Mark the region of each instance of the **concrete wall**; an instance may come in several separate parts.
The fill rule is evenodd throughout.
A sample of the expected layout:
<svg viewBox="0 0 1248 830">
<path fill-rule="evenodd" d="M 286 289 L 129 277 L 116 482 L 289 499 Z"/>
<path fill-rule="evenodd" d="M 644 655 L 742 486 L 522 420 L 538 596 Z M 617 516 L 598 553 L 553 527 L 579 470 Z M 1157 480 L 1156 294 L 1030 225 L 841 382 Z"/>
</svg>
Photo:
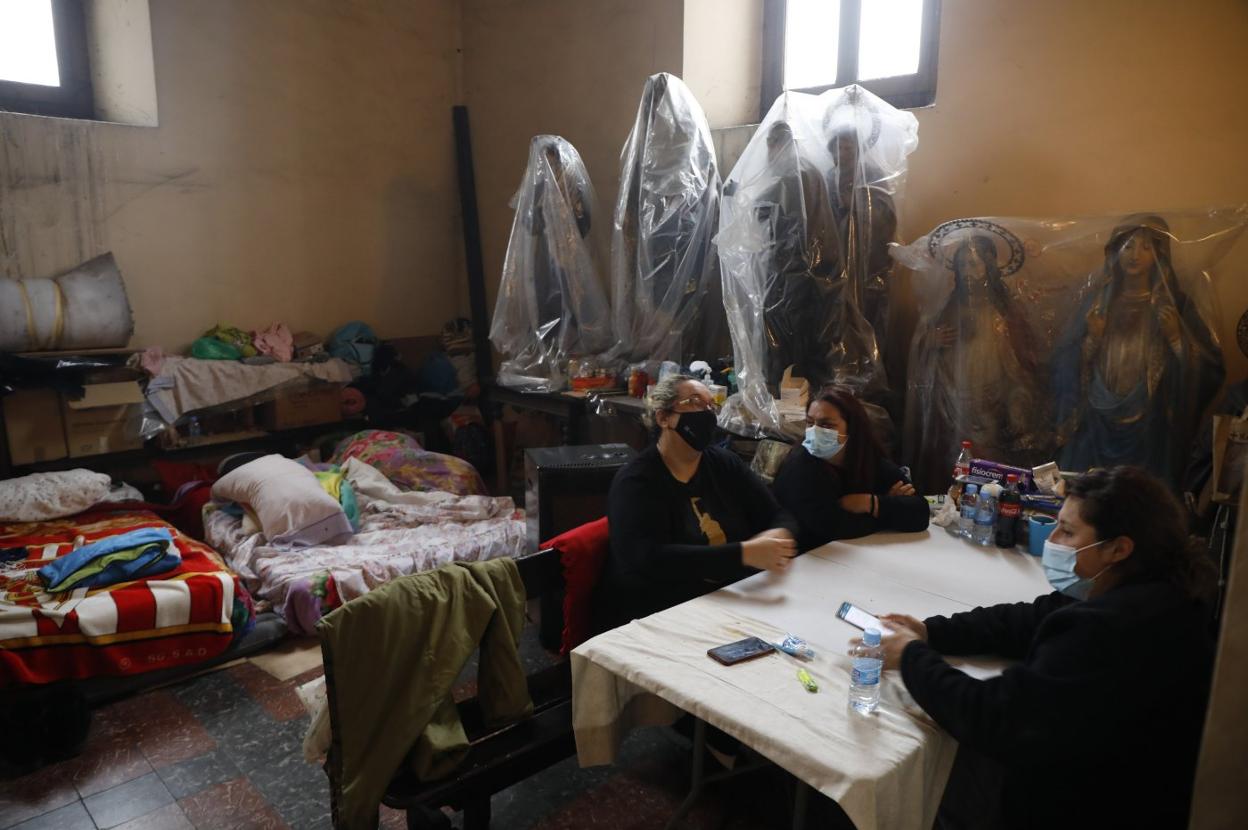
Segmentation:
<svg viewBox="0 0 1248 830">
<path fill-rule="evenodd" d="M 520 182 L 532 136 L 547 133 L 562 135 L 576 146 L 586 164 L 598 196 L 596 230 L 608 230 L 619 178 L 619 155 L 634 118 L 646 76 L 659 71 L 681 72 L 682 4 L 673 0 L 463 0 L 464 97 L 471 121 L 489 309 L 492 313 L 513 214 L 508 204 Z"/>
<path fill-rule="evenodd" d="M 1053 0 L 1043 3 L 1014 0 L 944 0 L 942 11 L 938 88 L 935 106 L 914 111 L 920 122 L 920 144 L 911 165 L 902 219 L 903 238 L 913 239 L 948 219 L 981 215 L 1064 216 L 1210 206 L 1248 201 L 1248 172 L 1244 136 L 1248 134 L 1248 50 L 1248 5 L 1240 0 L 1205 0 L 1199 3 L 1175 3 L 1164 0 Z M 1234 324 L 1248 306 L 1248 243 L 1241 241 L 1216 276 L 1222 317 L 1218 321 L 1231 381 L 1248 376 L 1248 360 L 1234 344 Z M 721 52 L 751 55 L 762 30 L 743 28 L 739 21 L 754 18 L 753 0 L 724 0 L 719 13 L 738 22 L 721 21 L 707 36 L 716 38 Z M 722 95 L 698 67 L 688 68 L 694 93 L 715 101 Z M 734 111 L 721 112 L 720 127 L 750 114 L 748 101 Z M 912 320 L 906 312 L 907 291 L 901 285 L 901 342 Z M 725 42 L 724 32 L 752 33 L 754 41 Z M 701 54 L 689 44 L 700 36 L 686 29 L 686 55 Z"/>
<path fill-rule="evenodd" d="M 105 250 L 113 250 L 127 282 L 137 325 L 133 345 L 182 346 L 219 320 L 250 329 L 280 318 L 294 328 L 323 333 L 353 317 L 371 322 L 383 336 L 428 333 L 467 306 L 449 111 L 457 90 L 459 3 L 454 0 L 163 0 L 151 4 L 151 26 L 161 126 L 144 128 L 0 114 L 0 275 L 47 276 Z"/>
</svg>

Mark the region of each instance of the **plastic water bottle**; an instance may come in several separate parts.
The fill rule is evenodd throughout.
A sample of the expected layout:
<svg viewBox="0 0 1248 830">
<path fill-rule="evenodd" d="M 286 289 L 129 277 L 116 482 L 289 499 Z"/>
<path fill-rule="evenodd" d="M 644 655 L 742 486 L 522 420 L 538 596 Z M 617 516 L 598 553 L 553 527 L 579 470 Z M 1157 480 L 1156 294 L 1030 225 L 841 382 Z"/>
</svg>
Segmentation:
<svg viewBox="0 0 1248 830">
<path fill-rule="evenodd" d="M 880 697 L 883 650 L 880 644 L 880 630 L 872 628 L 864 631 L 861 642 L 852 649 L 850 654 L 852 662 L 851 679 L 849 690 L 849 703 L 854 710 L 863 714 L 871 714 L 878 706 Z"/>
<path fill-rule="evenodd" d="M 967 539 L 971 539 L 977 510 L 978 495 L 979 487 L 974 483 L 967 483 L 963 493 L 961 503 L 961 511 L 958 522 L 959 535 Z"/>
<path fill-rule="evenodd" d="M 989 484 L 980 489 L 974 523 L 972 541 L 982 546 L 994 545 L 996 515 L 997 511 L 997 492 L 993 490 L 993 485 Z M 995 489 L 999 491 L 999 486 Z"/>
</svg>

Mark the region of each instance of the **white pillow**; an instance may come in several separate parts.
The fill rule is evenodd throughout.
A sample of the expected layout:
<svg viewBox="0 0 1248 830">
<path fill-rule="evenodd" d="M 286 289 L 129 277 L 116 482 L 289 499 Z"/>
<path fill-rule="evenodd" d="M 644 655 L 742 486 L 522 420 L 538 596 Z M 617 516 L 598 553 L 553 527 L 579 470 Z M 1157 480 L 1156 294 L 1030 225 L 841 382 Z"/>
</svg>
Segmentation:
<svg viewBox="0 0 1248 830">
<path fill-rule="evenodd" d="M 282 546 L 311 546 L 344 540 L 352 535 L 351 525 L 344 511 L 337 501 L 325 491 L 311 471 L 290 459 L 275 454 L 262 457 L 239 467 L 217 481 L 211 489 L 214 500 L 236 502 L 250 506 L 260 521 L 262 531 L 270 544 Z"/>
<path fill-rule="evenodd" d="M 0 482 L 0 521 L 28 522 L 49 520 L 71 516 L 103 501 L 110 491 L 111 483 L 109 476 L 84 469 L 32 474 Z"/>
</svg>

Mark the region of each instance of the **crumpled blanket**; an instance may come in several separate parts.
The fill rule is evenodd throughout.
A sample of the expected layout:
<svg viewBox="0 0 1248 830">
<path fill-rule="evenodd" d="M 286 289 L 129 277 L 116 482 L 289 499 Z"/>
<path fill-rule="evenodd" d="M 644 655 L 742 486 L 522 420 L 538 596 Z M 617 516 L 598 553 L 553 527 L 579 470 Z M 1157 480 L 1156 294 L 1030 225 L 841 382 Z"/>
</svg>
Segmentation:
<svg viewBox="0 0 1248 830">
<path fill-rule="evenodd" d="M 378 470 L 354 458 L 343 469 L 355 489 L 360 509 L 360 531 L 346 544 L 285 550 L 268 545 L 261 534 L 248 531 L 240 517 L 209 506 L 205 515 L 206 541 L 222 553 L 230 567 L 238 573 L 253 592 L 270 600 L 300 633 L 313 633 L 317 609 L 301 607 L 310 588 L 332 582 L 333 608 L 400 576 L 433 569 L 446 564 L 522 555 L 527 547 L 524 516 L 511 499 L 461 495 L 432 491 L 414 493 L 398 490 Z"/>
<path fill-rule="evenodd" d="M 151 379 L 147 388 L 147 399 L 166 422 L 173 423 L 187 413 L 249 398 L 281 386 L 312 380 L 347 384 L 352 378 L 348 365 L 340 360 L 330 360 L 320 363 L 278 363 L 256 366 L 237 362 L 166 356 L 159 375 Z"/>
<path fill-rule="evenodd" d="M 513 499 L 471 495 L 461 496 L 443 491 L 403 491 L 383 475 L 380 471 L 358 458 L 352 457 L 343 466 L 343 472 L 358 496 L 368 497 L 369 501 L 366 509 L 376 513 L 389 513 L 397 519 L 409 519 L 413 524 L 452 520 L 464 522 L 484 520 L 511 513 L 514 509 Z"/>
<path fill-rule="evenodd" d="M 0 521 L 36 522 L 62 518 L 76 514 L 104 500 L 109 495 L 111 484 L 109 476 L 84 469 L 74 469 L 65 471 L 37 473 L 0 482 Z"/>
</svg>

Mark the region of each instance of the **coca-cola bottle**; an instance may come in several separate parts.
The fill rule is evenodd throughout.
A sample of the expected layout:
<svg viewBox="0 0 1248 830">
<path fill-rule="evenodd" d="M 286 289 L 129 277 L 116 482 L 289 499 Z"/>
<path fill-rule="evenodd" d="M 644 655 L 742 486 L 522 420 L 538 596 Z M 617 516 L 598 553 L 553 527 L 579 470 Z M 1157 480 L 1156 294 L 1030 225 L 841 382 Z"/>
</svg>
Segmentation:
<svg viewBox="0 0 1248 830">
<path fill-rule="evenodd" d="M 962 476 L 969 475 L 972 457 L 971 449 L 973 444 L 968 440 L 961 441 L 961 450 L 955 462 L 953 473 L 953 477 L 955 482 Z"/>
<path fill-rule="evenodd" d="M 1007 477 L 1007 482 L 1001 493 L 998 502 L 998 512 L 995 530 L 995 543 L 998 548 L 1013 548 L 1016 544 L 1016 532 L 1019 516 L 1021 512 L 1021 498 L 1018 487 L 1018 474 L 1010 473 Z"/>
</svg>

